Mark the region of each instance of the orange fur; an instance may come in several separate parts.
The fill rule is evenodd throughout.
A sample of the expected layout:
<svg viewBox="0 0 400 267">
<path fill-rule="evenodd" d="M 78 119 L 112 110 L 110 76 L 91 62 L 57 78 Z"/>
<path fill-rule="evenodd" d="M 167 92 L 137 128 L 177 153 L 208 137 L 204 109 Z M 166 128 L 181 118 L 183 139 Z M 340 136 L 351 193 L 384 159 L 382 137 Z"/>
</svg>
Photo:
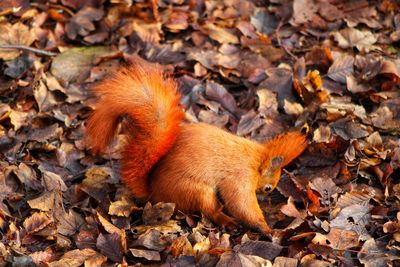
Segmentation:
<svg viewBox="0 0 400 267">
<path fill-rule="evenodd" d="M 151 69 L 147 66 L 143 67 L 136 66 L 124 69 L 113 74 L 94 87 L 94 93 L 101 97 L 95 110 L 88 119 L 87 128 L 87 142 L 94 152 L 104 151 L 113 138 L 121 116 L 128 115 L 135 127 L 130 127 L 130 139 L 124 149 L 122 163 L 122 176 L 125 182 L 137 197 L 146 197 L 150 194 L 147 175 L 153 165 L 170 149 L 179 133 L 180 129 L 180 123 L 183 117 L 183 112 L 179 106 L 179 96 L 174 79 L 164 77 L 161 71 L 157 69 Z"/>
<path fill-rule="evenodd" d="M 216 223 L 228 226 L 236 225 L 236 219 L 258 229 L 266 235 L 272 231 L 265 220 L 255 194 L 257 189 L 274 190 L 280 178 L 281 169 L 304 151 L 307 143 L 305 135 L 299 132 L 288 132 L 262 144 L 237 136 L 211 125 L 202 123 L 194 124 L 181 123 L 183 114 L 178 105 L 178 95 L 173 80 L 163 77 L 161 72 L 148 68 L 136 67 L 121 71 L 98 85 L 94 92 L 101 97 L 95 110 L 89 119 L 87 128 L 88 142 L 96 152 L 104 150 L 113 137 L 120 116 L 127 114 L 133 121 L 130 133 L 132 137 L 124 148 L 122 164 L 122 178 L 136 197 L 149 197 L 152 202 L 175 202 L 178 209 L 187 212 L 200 211 Z M 220 193 L 223 203 L 219 202 L 216 192 Z M 224 208 L 228 211 L 232 218 L 223 212 Z"/>
</svg>

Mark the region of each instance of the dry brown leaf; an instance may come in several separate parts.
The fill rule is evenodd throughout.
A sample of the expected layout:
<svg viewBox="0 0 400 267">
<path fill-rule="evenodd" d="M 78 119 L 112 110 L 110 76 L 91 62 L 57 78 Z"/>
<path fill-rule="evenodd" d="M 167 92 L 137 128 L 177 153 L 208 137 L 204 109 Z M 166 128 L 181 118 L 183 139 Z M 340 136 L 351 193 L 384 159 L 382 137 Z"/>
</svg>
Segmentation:
<svg viewBox="0 0 400 267">
<path fill-rule="evenodd" d="M 179 237 L 173 241 L 170 247 L 171 252 L 174 257 L 177 257 L 182 255 L 189 256 L 195 255 L 195 251 L 194 251 L 193 247 L 189 241 L 186 235 Z"/>
<path fill-rule="evenodd" d="M 175 205 L 174 203 L 158 203 L 152 206 L 150 202 L 149 201 L 144 208 L 143 213 L 143 220 L 146 225 L 159 225 L 169 221 L 174 213 Z"/>
<path fill-rule="evenodd" d="M 78 34 L 82 36 L 85 36 L 96 29 L 94 22 L 100 20 L 103 16 L 104 12 L 103 10 L 88 6 L 85 6 L 77 12 L 69 21 L 66 25 L 65 28 L 68 37 L 72 40 L 76 38 Z"/>
<path fill-rule="evenodd" d="M 375 192 L 373 190 L 369 191 L 357 191 L 353 190 L 350 192 L 346 192 L 344 195 L 340 196 L 336 204 L 336 207 L 342 208 L 350 206 L 355 204 L 364 205 L 368 204 L 369 200 L 373 198 L 375 196 Z"/>
<path fill-rule="evenodd" d="M 111 215 L 120 216 L 129 217 L 132 211 L 136 210 L 140 210 L 134 203 L 124 198 L 121 199 L 121 200 L 113 202 L 110 204 L 108 213 Z"/>
<path fill-rule="evenodd" d="M 79 232 L 80 228 L 85 224 L 85 220 L 83 219 L 81 215 L 70 209 L 68 213 L 62 213 L 62 215 L 57 218 L 59 222 L 57 225 L 57 228 L 58 232 L 66 236 L 71 236 L 77 232 Z"/>
<path fill-rule="evenodd" d="M 47 263 L 49 267 L 55 267 L 64 266 L 73 267 L 77 267 L 81 266 L 84 262 L 92 257 L 94 257 L 97 253 L 95 250 L 87 248 L 88 249 L 84 249 L 80 250 L 78 249 L 66 252 L 61 258 L 60 260 L 55 261 L 48 263 Z"/>
<path fill-rule="evenodd" d="M 79 47 L 70 49 L 56 56 L 53 60 L 51 66 L 51 73 L 60 81 L 70 82 L 81 81 L 85 80 L 89 76 L 91 67 L 93 66 L 97 58 L 107 55 L 111 51 L 108 47 L 100 46 L 96 46 L 94 47 Z"/>
<path fill-rule="evenodd" d="M 37 209 L 41 211 L 58 211 L 63 208 L 62 207 L 62 202 L 61 195 L 56 191 L 46 191 L 38 197 L 27 201 L 29 205 L 32 209 Z"/>
<path fill-rule="evenodd" d="M 129 249 L 133 256 L 135 257 L 144 258 L 151 261 L 160 261 L 161 259 L 160 253 L 157 251 L 146 250 L 140 249 Z"/>
<path fill-rule="evenodd" d="M 311 188 L 316 191 L 320 194 L 321 198 L 320 200 L 323 205 L 330 205 L 332 202 L 331 197 L 334 201 L 337 197 L 337 194 L 341 192 L 342 190 L 333 182 L 331 178 L 327 177 L 323 177 L 325 178 L 320 177 L 320 178 L 313 179 L 310 183 Z"/>
<path fill-rule="evenodd" d="M 43 186 L 49 191 L 54 191 L 52 190 L 61 191 L 65 192 L 68 188 L 63 180 L 60 175 L 57 174 L 49 171 L 44 170 L 39 167 L 42 171 L 43 176 L 42 181 Z"/>
<path fill-rule="evenodd" d="M 332 79 L 343 84 L 346 83 L 346 78 L 354 73 L 354 58 L 351 56 L 347 55 L 343 55 L 343 56 L 337 58 L 330 67 L 328 71 L 328 76 Z"/>
<path fill-rule="evenodd" d="M 233 251 L 229 251 L 222 254 L 216 266 L 216 267 L 235 266 L 241 267 L 250 266 L 259 266 L 272 267 L 272 263 L 269 261 L 257 256 L 241 254 Z"/>
<path fill-rule="evenodd" d="M 239 39 L 238 38 L 231 30 L 224 28 L 223 28 L 212 23 L 206 23 L 203 27 L 207 33 L 210 37 L 211 38 L 217 41 L 222 44 L 229 44 L 227 43 L 235 44 L 239 43 Z"/>
<path fill-rule="evenodd" d="M 295 25 L 304 24 L 312 20 L 314 16 L 318 9 L 318 8 L 312 0 L 297 0 L 293 1 L 293 21 Z"/>
<path fill-rule="evenodd" d="M 279 256 L 274 259 L 274 262 L 273 267 L 294 267 L 298 266 L 298 260 L 294 258 L 284 257 Z"/>
<path fill-rule="evenodd" d="M 35 212 L 29 217 L 25 219 L 23 225 L 25 229 L 28 234 L 33 234 L 43 229 L 54 221 L 49 217 L 47 213 L 43 212 Z"/>
<path fill-rule="evenodd" d="M 367 30 L 361 31 L 357 29 L 353 28 L 347 28 L 333 33 L 333 35 L 338 44 L 342 48 L 351 48 L 356 47 L 360 51 L 370 52 L 370 50 L 377 49 L 377 47 L 373 45 L 377 40 L 376 36 L 371 32 Z"/>
<path fill-rule="evenodd" d="M 258 241 L 248 240 L 242 244 L 234 247 L 234 250 L 240 253 L 257 256 L 268 260 L 271 260 L 278 256 L 282 250 L 282 246 L 279 245 L 271 242 L 263 241 Z"/>
<path fill-rule="evenodd" d="M 21 45 L 30 46 L 34 42 L 35 38 L 28 26 L 27 26 L 21 22 L 18 22 L 12 25 L 9 23 L 0 23 L 0 45 Z M 15 58 L 20 55 L 20 50 L 14 49 L 6 49 L 0 48 L 0 57 L 4 60 L 10 60 Z"/>
<path fill-rule="evenodd" d="M 391 262 L 391 260 L 385 248 L 381 246 L 379 246 L 375 239 L 371 238 L 370 237 L 363 245 L 361 249 L 358 254 L 361 263 L 366 267 L 368 267 L 389 266 Z"/>
<path fill-rule="evenodd" d="M 122 261 L 123 255 L 123 248 L 121 244 L 121 235 L 116 233 L 110 234 L 106 234 L 104 235 L 100 233 L 100 234 L 97 239 L 96 246 L 101 252 L 111 260 L 115 262 L 119 263 Z"/>
<path fill-rule="evenodd" d="M 370 222 L 370 211 L 371 207 L 368 205 L 353 204 L 342 209 L 334 219 L 330 221 L 331 228 L 337 228 L 345 230 L 350 230 L 356 232 L 359 236 L 359 240 L 367 240 L 370 236 L 366 228 L 365 228 Z"/>
</svg>

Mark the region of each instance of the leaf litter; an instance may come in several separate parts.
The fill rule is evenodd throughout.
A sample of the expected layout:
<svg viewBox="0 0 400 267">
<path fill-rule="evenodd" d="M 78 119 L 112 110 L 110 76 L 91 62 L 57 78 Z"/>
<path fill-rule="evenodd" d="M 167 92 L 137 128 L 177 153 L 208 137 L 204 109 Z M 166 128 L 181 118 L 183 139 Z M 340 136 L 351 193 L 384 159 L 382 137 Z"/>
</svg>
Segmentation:
<svg viewBox="0 0 400 267">
<path fill-rule="evenodd" d="M 359 266 L 395 266 L 399 264 L 400 221 L 400 142 L 398 137 L 400 128 L 400 65 L 398 44 L 400 28 L 399 3 L 393 0 L 373 1 L 232 1 L 86 1 L 61 0 L 48 2 L 4 0 L 0 4 L 0 63 L 3 71 L 0 78 L 0 265 L 29 266 L 123 266 L 142 264 L 170 266 Z M 285 170 L 277 189 L 269 196 L 258 196 L 268 221 L 276 231 L 271 240 L 244 226 L 234 231 L 220 228 L 198 214 L 185 214 L 176 210 L 174 203 L 143 203 L 135 199 L 120 182 L 119 151 L 125 136 L 119 135 L 109 152 L 95 157 L 86 148 L 84 141 L 85 122 L 93 106 L 90 86 L 119 66 L 142 60 L 161 63 L 166 71 L 177 79 L 183 94 L 182 103 L 191 122 L 203 121 L 260 142 L 296 125 L 307 125 L 312 141 L 306 152 Z"/>
</svg>

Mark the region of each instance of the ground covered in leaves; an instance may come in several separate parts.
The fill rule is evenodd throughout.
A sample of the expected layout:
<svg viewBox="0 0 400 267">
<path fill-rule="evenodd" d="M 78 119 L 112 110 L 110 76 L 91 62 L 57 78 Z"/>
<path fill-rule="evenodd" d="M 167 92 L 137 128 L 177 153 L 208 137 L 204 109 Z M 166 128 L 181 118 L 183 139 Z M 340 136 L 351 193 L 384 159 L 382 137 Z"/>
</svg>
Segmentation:
<svg viewBox="0 0 400 267">
<path fill-rule="evenodd" d="M 161 0 L 157 1 L 113 0 L 53 0 L 49 1 L 1 0 L 0 8 L 0 266 L 124 266 L 138 264 L 173 266 L 298 266 L 383 266 L 399 264 L 400 221 L 400 143 L 399 139 L 400 119 L 400 18 L 398 1 L 337 0 L 253 1 L 229 0 Z M 119 142 L 102 157 L 96 157 L 87 150 L 84 141 L 85 122 L 93 106 L 93 98 L 89 90 L 92 83 L 122 64 L 141 60 L 159 63 L 178 80 L 183 95 L 182 102 L 189 121 L 211 123 L 241 136 L 262 141 L 294 126 L 308 125 L 311 143 L 306 152 L 287 168 L 277 189 L 270 197 L 260 196 L 260 204 L 266 212 L 267 221 L 277 231 L 271 241 L 258 233 L 245 228 L 233 233 L 212 224 L 200 215 L 174 212 L 174 204 L 139 204 L 121 184 L 118 172 Z"/>
</svg>

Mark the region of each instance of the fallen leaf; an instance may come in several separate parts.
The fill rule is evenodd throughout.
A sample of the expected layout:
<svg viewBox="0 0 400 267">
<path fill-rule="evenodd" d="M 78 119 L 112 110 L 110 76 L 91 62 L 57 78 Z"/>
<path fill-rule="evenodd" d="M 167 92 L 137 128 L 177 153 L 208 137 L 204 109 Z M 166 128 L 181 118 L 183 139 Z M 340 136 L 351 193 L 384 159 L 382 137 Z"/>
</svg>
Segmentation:
<svg viewBox="0 0 400 267">
<path fill-rule="evenodd" d="M 91 249 L 83 249 L 81 250 L 77 249 L 75 250 L 67 251 L 61 258 L 60 260 L 55 261 L 47 263 L 49 267 L 56 267 L 63 266 L 74 267 L 78 267 L 80 266 L 88 259 L 95 256 L 97 253 L 95 250 Z"/>
<path fill-rule="evenodd" d="M 205 92 L 206 96 L 210 98 L 210 99 L 222 104 L 222 106 L 232 113 L 235 114 L 237 109 L 236 102 L 233 96 L 221 85 L 217 83 L 213 82 L 207 81 L 206 86 L 206 90 Z"/>
<path fill-rule="evenodd" d="M 255 27 L 257 31 L 266 35 L 270 34 L 274 31 L 278 24 L 276 17 L 267 12 L 265 9 L 261 8 L 257 8 L 254 13 L 255 14 L 250 17 L 250 20 L 251 24 Z"/>
<path fill-rule="evenodd" d="M 250 266 L 261 266 L 272 267 L 272 263 L 269 261 L 257 256 L 247 255 L 244 254 L 231 251 L 228 251 L 221 255 L 220 259 L 216 265 L 216 267 L 235 266 L 241 267 Z"/>
<path fill-rule="evenodd" d="M 55 191 L 46 191 L 38 197 L 27 201 L 29 205 L 32 209 L 37 209 L 41 211 L 57 211 L 62 208 L 62 202 L 61 195 Z"/>
<path fill-rule="evenodd" d="M 318 7 L 316 6 L 312 0 L 294 0 L 293 3 L 293 20 L 294 24 L 298 25 L 300 24 L 304 24 L 312 20 L 312 19 L 317 11 Z"/>
<path fill-rule="evenodd" d="M 100 20 L 103 16 L 104 12 L 103 10 L 88 6 L 85 6 L 72 16 L 72 17 L 66 25 L 65 28 L 68 38 L 72 39 L 72 40 L 76 39 L 77 35 L 85 36 L 89 34 L 89 32 L 94 31 L 96 28 L 94 21 Z"/>
<path fill-rule="evenodd" d="M 271 242 L 263 241 L 256 241 L 250 240 L 234 247 L 234 250 L 240 253 L 257 256 L 268 260 L 271 260 L 278 256 L 282 250 L 281 246 Z"/>
<path fill-rule="evenodd" d="M 59 80 L 68 82 L 81 81 L 85 80 L 89 76 L 91 67 L 93 66 L 97 58 L 105 55 L 111 51 L 108 47 L 96 46 L 98 47 L 79 47 L 70 49 L 56 56 L 53 60 L 51 66 L 51 73 Z"/>
<path fill-rule="evenodd" d="M 366 228 L 365 228 L 370 222 L 370 213 L 371 208 L 367 205 L 353 204 L 342 209 L 334 219 L 330 221 L 331 228 L 337 228 L 345 230 L 350 230 L 356 232 L 359 236 L 359 240 L 367 240 L 370 236 Z"/>
<path fill-rule="evenodd" d="M 343 208 L 356 204 L 364 206 L 368 204 L 369 202 L 375 195 L 374 191 L 360 191 L 352 190 L 351 192 L 347 192 L 343 195 L 340 196 L 336 204 L 336 207 Z"/>
<path fill-rule="evenodd" d="M 381 246 L 379 246 L 375 240 L 376 239 L 371 238 L 367 240 L 366 240 L 358 254 L 359 259 L 362 264 L 367 267 L 389 266 L 391 264 L 391 260 L 390 258 L 386 253 L 386 249 L 385 249 Z"/>
<path fill-rule="evenodd" d="M 18 22 L 13 25 L 9 23 L 0 23 L 0 45 L 21 45 L 30 46 L 35 40 L 34 36 L 28 26 L 27 26 L 21 22 Z M 20 50 L 16 49 L 6 49 L 0 48 L 0 57 L 4 60 L 12 60 L 20 55 Z"/>
<path fill-rule="evenodd" d="M 106 234 L 104 235 L 100 233 L 100 234 L 97 239 L 96 246 L 101 252 L 111 260 L 115 262 L 119 263 L 122 261 L 123 255 L 123 249 L 121 245 L 121 235 L 115 233 L 113 234 Z"/>
<path fill-rule="evenodd" d="M 173 214 L 174 214 L 175 204 L 173 203 L 158 203 L 152 206 L 150 202 L 148 202 L 144 208 L 143 213 L 143 220 L 146 225 L 157 225 L 162 224 L 170 220 Z"/>
<path fill-rule="evenodd" d="M 161 259 L 160 253 L 157 251 L 146 250 L 140 249 L 129 249 L 133 256 L 135 257 L 144 258 L 151 261 L 160 261 Z"/>
<path fill-rule="evenodd" d="M 43 212 L 35 212 L 29 217 L 25 219 L 23 225 L 25 229 L 28 234 L 33 234 L 38 232 L 43 229 L 54 221 L 49 217 L 47 213 Z"/>
<path fill-rule="evenodd" d="M 203 27 L 211 38 L 217 41 L 222 44 L 226 44 L 228 43 L 235 44 L 239 43 L 239 39 L 238 38 L 232 31 L 225 28 L 223 28 L 212 23 L 206 23 Z"/>
<path fill-rule="evenodd" d="M 337 58 L 330 67 L 328 71 L 328 76 L 332 79 L 338 82 L 345 84 L 346 82 L 346 78 L 354 73 L 354 59 L 352 56 L 344 55 L 342 56 Z"/>
<path fill-rule="evenodd" d="M 66 236 L 71 236 L 77 232 L 79 232 L 80 228 L 85 224 L 85 221 L 80 214 L 77 213 L 70 209 L 68 213 L 64 212 L 61 216 L 58 217 L 59 224 L 58 222 L 57 227 L 58 232 Z"/>
<path fill-rule="evenodd" d="M 368 52 L 373 49 L 377 49 L 377 47 L 372 45 L 376 43 L 377 39 L 375 35 L 369 31 L 365 30 L 363 31 L 353 28 L 346 28 L 332 34 L 339 45 L 343 49 L 356 47 L 359 51 L 363 51 Z"/>
<path fill-rule="evenodd" d="M 109 214 L 112 215 L 128 217 L 130 216 L 131 212 L 135 210 L 139 210 L 139 208 L 135 206 L 135 204 L 128 200 L 124 198 L 122 200 L 116 201 L 111 203 L 109 207 Z"/>
</svg>

